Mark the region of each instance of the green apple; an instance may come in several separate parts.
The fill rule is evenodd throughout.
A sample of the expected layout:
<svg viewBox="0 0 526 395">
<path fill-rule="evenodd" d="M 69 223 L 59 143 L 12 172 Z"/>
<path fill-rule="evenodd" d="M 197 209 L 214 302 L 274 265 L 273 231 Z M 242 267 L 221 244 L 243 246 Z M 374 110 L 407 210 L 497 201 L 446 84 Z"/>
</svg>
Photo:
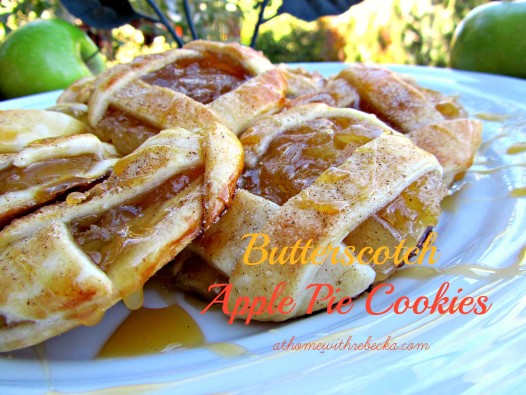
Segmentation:
<svg viewBox="0 0 526 395">
<path fill-rule="evenodd" d="M 492 73 L 503 74 L 518 77 L 526 78 L 526 1 L 498 1 L 479 6 L 472 10 L 458 26 L 453 37 L 450 55 L 450 66 L 454 68 Z"/>
<path fill-rule="evenodd" d="M 6 98 L 11 98 L 65 88 L 78 79 L 98 73 L 105 68 L 105 61 L 94 42 L 80 29 L 60 19 L 34 21 L 25 25 L 8 35 L 0 47 L 0 93 Z"/>
</svg>

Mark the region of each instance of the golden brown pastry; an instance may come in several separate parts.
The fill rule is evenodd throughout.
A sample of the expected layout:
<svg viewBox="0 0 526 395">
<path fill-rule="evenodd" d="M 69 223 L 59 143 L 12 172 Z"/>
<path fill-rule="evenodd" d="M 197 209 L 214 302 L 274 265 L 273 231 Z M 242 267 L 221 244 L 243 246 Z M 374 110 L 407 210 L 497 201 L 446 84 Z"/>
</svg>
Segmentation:
<svg viewBox="0 0 526 395">
<path fill-rule="evenodd" d="M 341 295 L 356 297 L 394 272 L 397 265 L 392 260 L 381 265 L 351 264 L 352 257 L 341 252 L 349 246 L 393 249 L 404 239 L 407 248 L 421 244 L 437 221 L 445 191 L 442 175 L 448 183 L 469 166 L 480 141 L 480 124 L 466 119 L 464 110 L 455 100 L 418 86 L 414 81 L 380 68 L 355 65 L 328 80 L 316 73 L 274 67 L 262 54 L 240 45 L 195 41 L 180 49 L 138 58 L 131 63 L 116 66 L 96 77 L 78 81 L 62 94 L 51 118 L 68 117 L 68 126 L 85 125 L 103 141 L 113 142 L 121 154 L 129 154 L 117 162 L 110 178 L 84 193 L 74 192 L 62 203 L 50 205 L 11 223 L 0 232 L 0 352 L 32 345 L 81 324 L 92 324 L 119 299 L 137 307 L 144 282 L 173 258 L 177 286 L 210 297 L 209 284 L 229 282 L 233 289 L 228 305 L 232 310 L 237 297 L 269 297 L 282 281 L 287 283 L 283 291 L 297 302 L 291 313 L 265 311 L 254 319 L 281 321 L 328 307 L 331 302 L 323 299 L 310 306 L 313 290 L 306 287 L 314 283 L 327 284 L 339 289 Z M 48 162 L 54 174 L 56 161 L 66 159 L 67 166 L 76 167 L 76 156 L 107 159 L 107 147 L 91 135 L 61 137 L 28 145 L 33 136 L 11 144 L 16 152 L 5 155 L 5 172 L 35 174 L 31 166 Z M 308 241 L 312 248 L 338 247 L 338 254 L 306 264 L 245 264 L 259 260 L 258 250 L 247 255 L 248 234 L 266 235 L 266 251 L 280 251 Z M 233 193 L 244 160 L 245 167 L 235 197 Z M 347 107 L 355 107 L 378 115 L 372 115 Z M 41 182 L 40 189 L 49 189 L 49 185 Z M 89 166 L 84 174 L 95 174 Z"/>
<path fill-rule="evenodd" d="M 227 128 L 218 123 L 212 123 L 208 127 L 190 131 L 180 128 L 165 130 L 147 141 L 131 154 L 115 163 L 114 172 L 108 179 L 82 194 L 78 193 L 69 195 L 65 202 L 47 206 L 10 224 L 0 232 L 0 352 L 32 345 L 79 325 L 93 323 L 110 307 L 122 298 L 132 304 L 137 304 L 137 295 L 145 281 L 170 260 L 194 238 L 213 223 L 230 202 L 242 164 L 242 148 L 237 139 Z"/>
<path fill-rule="evenodd" d="M 107 143 L 101 143 L 96 136 L 89 134 L 81 134 L 62 137 L 50 138 L 34 141 L 18 153 L 0 154 L 0 227 L 21 215 L 37 208 L 43 204 L 53 201 L 56 197 L 73 188 L 84 188 L 110 173 L 117 159 L 115 149 Z"/>
<path fill-rule="evenodd" d="M 445 190 L 441 177 L 442 170 L 436 159 L 371 115 L 350 109 L 331 108 L 322 104 L 307 104 L 260 119 L 240 137 L 245 153 L 245 168 L 233 204 L 220 220 L 191 245 L 190 249 L 201 257 L 208 265 L 229 278 L 234 290 L 230 300 L 231 309 L 237 296 L 268 296 L 282 280 L 288 282 L 283 295 L 291 295 L 298 303 L 290 314 L 264 312 L 255 319 L 282 320 L 305 314 L 313 290 L 306 291 L 306 285 L 313 283 L 325 283 L 340 288 L 342 295 L 357 296 L 377 280 L 385 277 L 395 269 L 392 262 L 378 267 L 358 264 L 346 265 L 350 258 L 340 255 L 336 258 L 345 264 L 270 265 L 268 261 L 257 265 L 247 265 L 242 261 L 250 239 L 242 237 L 250 233 L 263 233 L 269 237 L 268 251 L 275 247 L 278 251 L 294 246 L 301 238 L 304 244 L 310 239 L 313 247 L 341 246 L 358 245 L 365 240 L 375 249 L 385 241 L 407 239 L 407 246 L 415 246 L 429 226 L 436 224 Z M 253 251 L 248 260 L 256 262 L 261 251 Z M 315 305 L 315 311 L 326 307 L 328 302 L 323 301 Z M 361 228 L 368 222 L 375 225 L 374 234 L 367 228 Z"/>
<path fill-rule="evenodd" d="M 47 108 L 46 110 L 49 111 L 61 113 L 68 115 L 74 118 L 83 123 L 87 126 L 88 124 L 88 106 L 85 104 L 77 102 L 73 102 L 69 103 L 59 103 Z M 91 127 L 90 129 L 88 125 L 87 130 L 92 132 Z"/>
<path fill-rule="evenodd" d="M 58 196 L 73 188 L 86 188 L 94 182 L 107 175 L 111 170 L 116 160 L 117 154 L 113 146 L 100 142 L 96 136 L 86 133 L 88 125 L 67 114 L 41 110 L 0 110 L 0 134 L 2 138 L 0 146 L 0 228 L 15 218 L 53 200 Z"/>
<path fill-rule="evenodd" d="M 77 81 L 72 84 L 61 94 L 57 100 L 58 104 L 71 103 L 78 103 L 87 104 L 92 93 L 93 89 L 93 84 L 95 80 L 95 76 L 88 76 Z"/>
<path fill-rule="evenodd" d="M 433 154 L 438 160 L 444 168 L 444 182 L 449 185 L 462 176 L 466 170 L 470 168 L 473 163 L 474 157 L 480 146 L 482 141 L 482 123 L 476 120 L 464 119 L 453 119 L 431 124 L 410 132 L 406 135 L 420 147 Z"/>
<path fill-rule="evenodd" d="M 359 102 L 353 106 L 375 114 L 398 131 L 405 133 L 418 145 L 436 156 L 444 169 L 444 178 L 447 184 L 451 183 L 471 166 L 475 154 L 481 142 L 482 125 L 478 120 L 465 119 L 466 113 L 462 106 L 456 102 L 455 98 L 447 97 L 437 92 L 419 87 L 412 78 L 400 76 L 384 67 L 355 64 L 345 68 L 332 81 L 344 81 L 356 89 L 359 95 Z"/>
<path fill-rule="evenodd" d="M 132 63 L 114 66 L 101 74 L 91 84 L 88 105 L 88 120 L 95 133 L 104 141 L 112 142 L 122 154 L 129 153 L 149 137 L 166 128 L 183 127 L 191 130 L 216 122 L 221 122 L 236 134 L 240 133 L 258 116 L 280 110 L 283 106 L 287 85 L 282 71 L 275 68 L 261 53 L 235 43 L 217 43 L 206 41 L 193 41 L 183 48 L 137 58 Z M 59 100 L 82 100 L 87 88 L 74 86 Z M 82 94 L 75 93 L 80 89 Z"/>
<path fill-rule="evenodd" d="M 66 136 L 76 134 L 86 133 L 87 129 L 86 124 L 68 115 L 50 111 L 38 110 L 17 109 L 15 110 L 0 110 L 0 154 L 15 153 L 21 150 L 33 141 L 53 137 Z"/>
<path fill-rule="evenodd" d="M 358 64 L 354 64 L 341 71 L 335 78 L 345 80 L 358 90 L 360 98 L 359 106 L 362 110 L 376 114 L 383 120 L 400 132 L 406 133 L 431 123 L 443 121 L 444 117 L 426 97 L 421 91 L 405 82 L 395 73 L 385 68 Z"/>
<path fill-rule="evenodd" d="M 288 108 L 311 103 L 322 103 L 334 107 L 354 107 L 359 101 L 359 96 L 357 90 L 344 80 L 332 78 L 325 78 L 320 74 L 316 72 L 310 73 L 301 68 L 292 69 L 284 65 L 278 66 L 284 71 L 288 86 L 286 107 Z"/>
<path fill-rule="evenodd" d="M 320 92 L 325 86 L 327 81 L 319 72 L 309 72 L 302 68 L 291 68 L 284 64 L 277 65 L 284 73 L 285 77 L 287 80 L 287 97 L 296 97 Z"/>
</svg>

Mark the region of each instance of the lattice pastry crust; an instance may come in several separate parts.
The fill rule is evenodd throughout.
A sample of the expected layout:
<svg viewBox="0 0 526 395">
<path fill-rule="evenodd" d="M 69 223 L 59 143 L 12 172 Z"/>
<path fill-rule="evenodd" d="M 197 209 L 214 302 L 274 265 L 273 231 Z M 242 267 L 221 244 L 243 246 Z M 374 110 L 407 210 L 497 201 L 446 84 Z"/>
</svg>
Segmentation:
<svg viewBox="0 0 526 395">
<path fill-rule="evenodd" d="M 312 293 L 305 288 L 310 283 L 326 283 L 341 289 L 341 295 L 357 296 L 373 283 L 389 275 L 395 268 L 393 262 L 377 267 L 357 264 L 347 265 L 326 263 L 319 265 L 271 265 L 267 262 L 257 265 L 246 265 L 242 259 L 249 240 L 240 241 L 245 233 L 265 233 L 271 241 L 266 250 L 275 248 L 279 251 L 292 246 L 299 240 L 312 240 L 312 248 L 318 247 L 355 245 L 359 248 L 365 243 L 373 248 L 385 245 L 397 244 L 402 237 L 407 239 L 407 246 L 415 246 L 428 227 L 436 224 L 440 211 L 440 200 L 445 196 L 445 188 L 441 179 L 442 169 L 434 156 L 426 152 L 373 116 L 355 110 L 331 108 L 322 104 L 308 104 L 266 117 L 257 122 L 240 137 L 245 153 L 245 166 L 241 186 L 254 192 L 239 189 L 231 207 L 220 220 L 191 245 L 190 249 L 199 255 L 213 268 L 229 278 L 234 290 L 231 300 L 231 309 L 237 296 L 265 296 L 269 299 L 272 292 L 281 281 L 288 282 L 284 294 L 292 296 L 297 302 L 295 310 L 288 315 L 263 313 L 254 319 L 281 320 L 304 314 Z M 293 168 L 268 170 L 278 184 L 277 193 L 255 181 L 254 170 L 262 176 L 265 164 L 271 163 L 274 150 L 281 150 L 277 155 L 291 154 L 294 160 L 282 161 Z M 283 182 L 287 170 L 295 180 L 303 176 L 303 183 L 287 188 Z M 327 162 L 313 164 L 316 157 L 328 151 L 335 153 Z M 309 158 L 305 164 L 293 162 L 303 155 Z M 260 251 L 253 251 L 249 261 L 257 261 Z M 316 305 L 315 310 L 327 307 L 327 300 Z M 310 141 L 310 146 L 301 146 Z"/>
<path fill-rule="evenodd" d="M 87 100 L 89 124 L 104 141 L 112 140 L 122 154 L 130 152 L 147 138 L 164 129 L 175 127 L 183 127 L 190 130 L 208 125 L 213 122 L 220 122 L 238 135 L 255 119 L 264 114 L 276 112 L 283 107 L 287 86 L 283 71 L 276 68 L 259 52 L 235 43 L 218 43 L 206 41 L 193 41 L 183 48 L 137 58 L 132 63 L 113 66 L 93 81 L 84 81 L 74 85 L 62 95 L 58 102 Z M 121 131 L 117 135 L 114 129 L 119 122 Z M 126 145 L 119 143 L 120 139 L 128 139 Z M 129 136 L 135 134 L 135 141 Z M 123 125 L 123 118 L 128 118 Z"/>
<path fill-rule="evenodd" d="M 91 184 L 110 173 L 117 159 L 116 153 L 112 145 L 100 142 L 96 136 L 89 134 L 81 134 L 63 137 L 51 138 L 36 141 L 17 153 L 0 155 L 0 179 L 2 187 L 0 187 L 0 226 L 3 226 L 19 216 L 37 208 L 45 203 L 52 202 L 56 197 L 73 188 L 86 188 Z"/>
<path fill-rule="evenodd" d="M 420 86 L 410 77 L 398 74 L 380 66 L 374 65 L 352 64 L 334 76 L 321 80 L 319 76 L 287 70 L 288 85 L 296 88 L 287 103 L 288 108 L 309 103 L 323 103 L 331 106 L 356 108 L 375 115 L 399 132 L 405 134 L 420 147 L 435 155 L 444 169 L 444 180 L 448 185 L 458 178 L 472 165 L 474 157 L 481 143 L 482 122 L 467 118 L 467 113 L 455 98 Z"/>
<path fill-rule="evenodd" d="M 68 115 L 51 111 L 39 110 L 16 109 L 14 110 L 0 110 L 0 154 L 16 153 L 20 151 L 32 142 L 46 138 L 65 136 L 86 133 L 87 129 L 86 124 Z"/>
<path fill-rule="evenodd" d="M 8 110 L 0 112 L 0 132 L 2 136 L 0 159 L 0 228 L 17 217 L 33 210 L 46 203 L 51 202 L 58 196 L 74 188 L 87 188 L 91 184 L 111 172 L 117 156 L 114 146 L 101 142 L 96 136 L 86 133 L 86 125 L 72 117 L 52 111 L 34 110 Z"/>
<path fill-rule="evenodd" d="M 347 81 L 359 94 L 359 107 L 364 108 L 377 115 L 397 130 L 405 134 L 420 147 L 435 155 L 444 169 L 444 179 L 446 184 L 450 184 L 471 166 L 475 155 L 482 141 L 482 122 L 468 118 L 465 111 L 454 97 L 447 97 L 440 93 L 420 87 L 412 78 L 399 75 L 383 67 L 356 64 L 348 67 L 334 77 L 334 81 Z"/>
<path fill-rule="evenodd" d="M 45 207 L 34 213 L 14 221 L 0 232 L 0 350 L 5 351 L 32 345 L 84 323 L 91 323 L 121 298 L 130 299 L 157 270 L 169 261 L 195 237 L 211 225 L 230 202 L 242 165 L 243 156 L 241 144 L 230 131 L 219 123 L 212 123 L 208 128 L 191 131 L 179 128 L 164 131 L 147 141 L 131 154 L 117 161 L 111 176 L 85 193 L 70 194 L 65 202 Z"/>
</svg>

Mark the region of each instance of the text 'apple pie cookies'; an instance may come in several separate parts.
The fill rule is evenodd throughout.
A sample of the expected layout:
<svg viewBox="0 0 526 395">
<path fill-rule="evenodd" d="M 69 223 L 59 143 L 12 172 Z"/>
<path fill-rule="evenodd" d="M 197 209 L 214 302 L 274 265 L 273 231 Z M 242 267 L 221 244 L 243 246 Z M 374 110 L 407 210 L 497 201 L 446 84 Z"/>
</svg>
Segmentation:
<svg viewBox="0 0 526 395">
<path fill-rule="evenodd" d="M 215 122 L 222 123 L 237 135 L 243 131 L 258 116 L 280 110 L 284 103 L 287 86 L 283 71 L 276 68 L 259 52 L 235 43 L 224 44 L 205 41 L 193 41 L 183 48 L 137 58 L 133 62 L 112 67 L 93 81 L 87 80 L 65 92 L 59 102 L 88 100 L 88 121 L 94 133 L 104 141 L 112 142 L 123 155 L 129 153 L 148 138 L 165 129 L 178 126 L 191 130 Z"/>
<path fill-rule="evenodd" d="M 106 180 L 84 193 L 75 192 L 69 195 L 65 202 L 47 206 L 31 214 L 14 221 L 0 232 L 0 314 L 2 318 L 0 332 L 0 350 L 4 351 L 23 347 L 37 343 L 81 324 L 88 324 L 101 317 L 105 310 L 122 298 L 132 304 L 146 281 L 161 267 L 172 259 L 196 236 L 211 225 L 230 202 L 242 165 L 243 152 L 239 141 L 227 128 L 218 123 L 212 123 L 206 128 L 190 131 L 180 128 L 166 130 L 149 139 L 131 154 L 116 162 L 113 174 Z"/>
<path fill-rule="evenodd" d="M 312 248 L 351 245 L 359 248 L 364 244 L 374 248 L 396 244 L 405 238 L 408 247 L 417 245 L 429 226 L 436 225 L 440 211 L 440 202 L 445 194 L 441 167 L 434 156 L 426 152 L 373 116 L 351 109 L 332 108 L 322 104 L 309 104 L 261 118 L 240 137 L 245 153 L 245 167 L 233 205 L 222 218 L 190 246 L 208 265 L 228 277 L 233 289 L 230 300 L 231 307 L 238 296 L 258 297 L 269 296 L 281 281 L 287 282 L 283 292 L 298 302 L 291 314 L 280 314 L 277 308 L 273 314 L 265 312 L 257 316 L 263 320 L 282 320 L 305 314 L 312 291 L 305 291 L 310 283 L 330 284 L 340 289 L 343 295 L 358 296 L 374 282 L 384 278 L 395 269 L 393 261 L 377 267 L 359 264 L 348 264 L 348 257 L 338 256 L 342 264 L 271 264 L 267 261 L 256 265 L 248 265 L 242 259 L 249 241 L 242 237 L 247 234 L 264 234 L 268 239 L 267 250 L 281 251 L 294 245 L 301 239 L 304 246 L 309 239 Z M 261 250 L 253 250 L 248 258 L 252 263 L 261 259 Z M 328 306 L 326 300 L 313 308 L 318 310 Z M 178 275 L 185 275 L 184 267 Z"/>
</svg>

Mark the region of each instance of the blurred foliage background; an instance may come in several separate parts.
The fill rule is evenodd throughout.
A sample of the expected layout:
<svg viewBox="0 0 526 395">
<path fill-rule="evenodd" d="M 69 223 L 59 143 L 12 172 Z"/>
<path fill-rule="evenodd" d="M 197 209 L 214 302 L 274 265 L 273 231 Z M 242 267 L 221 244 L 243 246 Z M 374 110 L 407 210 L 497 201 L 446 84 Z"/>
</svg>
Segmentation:
<svg viewBox="0 0 526 395">
<path fill-rule="evenodd" d="M 446 66 L 450 42 L 455 28 L 462 18 L 473 8 L 489 1 L 478 0 L 366 0 L 338 16 L 321 18 L 309 23 L 297 19 L 287 14 L 274 17 L 282 0 L 272 0 L 266 9 L 264 17 L 268 20 L 261 26 L 256 47 L 261 50 L 274 62 L 349 61 Z M 84 26 L 67 12 L 58 0 L 0 0 L 0 41 L 12 30 L 36 18 L 59 17 L 83 27 L 99 46 L 110 62 L 124 62 L 132 59 L 139 54 L 157 52 L 176 46 L 164 27 L 143 19 L 109 31 Z M 197 31 L 201 38 L 223 41 L 240 41 L 246 45 L 250 42 L 257 19 L 259 0 L 192 0 L 190 4 Z M 179 35 L 190 42 L 190 33 L 183 14 L 182 0 L 158 0 L 157 2 L 172 23 Z M 154 15 L 146 1 L 130 0 L 133 7 L 142 14 Z"/>
</svg>

